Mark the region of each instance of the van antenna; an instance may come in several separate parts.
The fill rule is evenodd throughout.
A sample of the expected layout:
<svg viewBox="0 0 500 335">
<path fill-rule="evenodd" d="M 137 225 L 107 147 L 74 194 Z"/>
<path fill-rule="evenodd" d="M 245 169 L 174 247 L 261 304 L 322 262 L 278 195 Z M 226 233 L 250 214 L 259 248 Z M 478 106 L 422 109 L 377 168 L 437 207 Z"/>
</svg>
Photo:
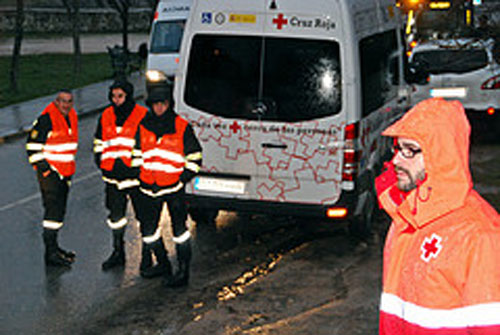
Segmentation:
<svg viewBox="0 0 500 335">
<path fill-rule="evenodd" d="M 270 5 L 270 9 L 277 9 L 277 5 L 275 0 L 272 0 Z"/>
</svg>

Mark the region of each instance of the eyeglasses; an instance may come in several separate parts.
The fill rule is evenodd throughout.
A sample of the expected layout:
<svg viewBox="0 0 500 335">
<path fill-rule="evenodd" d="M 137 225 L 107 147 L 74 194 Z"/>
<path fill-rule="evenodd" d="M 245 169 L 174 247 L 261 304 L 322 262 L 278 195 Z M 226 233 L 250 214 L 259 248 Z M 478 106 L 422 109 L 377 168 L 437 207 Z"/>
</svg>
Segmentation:
<svg viewBox="0 0 500 335">
<path fill-rule="evenodd" d="M 73 100 L 71 99 L 66 100 L 66 99 L 57 98 L 56 100 L 62 103 L 69 104 L 73 103 Z"/>
<path fill-rule="evenodd" d="M 418 148 L 407 147 L 407 146 L 402 147 L 402 146 L 398 144 L 394 144 L 392 148 L 392 153 L 396 154 L 400 152 L 403 157 L 407 159 L 411 159 L 416 155 L 422 152 L 422 149 Z"/>
<path fill-rule="evenodd" d="M 112 98 L 122 98 L 126 95 L 122 94 L 114 94 L 113 93 Z"/>
</svg>

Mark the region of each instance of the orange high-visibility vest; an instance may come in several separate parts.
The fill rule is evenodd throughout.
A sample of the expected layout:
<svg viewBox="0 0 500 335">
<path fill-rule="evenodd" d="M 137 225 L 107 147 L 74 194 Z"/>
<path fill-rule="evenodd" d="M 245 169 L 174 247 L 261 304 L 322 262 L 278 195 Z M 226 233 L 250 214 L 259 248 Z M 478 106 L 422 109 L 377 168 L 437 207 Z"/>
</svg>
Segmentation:
<svg viewBox="0 0 500 335">
<path fill-rule="evenodd" d="M 159 186 L 167 186 L 175 184 L 179 182 L 180 176 L 184 170 L 185 163 L 183 138 L 185 130 L 188 124 L 187 121 L 176 116 L 175 125 L 176 132 L 172 134 L 165 134 L 158 141 L 155 134 L 142 126 L 140 127 L 141 145 L 143 159 L 143 163 L 141 167 L 140 179 L 147 184 L 156 184 Z"/>
<path fill-rule="evenodd" d="M 54 168 L 60 175 L 67 177 L 72 176 L 75 172 L 76 167 L 75 160 L 75 156 L 77 151 L 78 139 L 78 124 L 77 115 L 74 109 L 71 109 L 68 115 L 70 123 L 70 127 L 63 115 L 52 102 L 45 109 L 42 114 L 48 113 L 50 117 L 52 125 L 52 130 L 49 135 L 43 148 L 43 155 L 52 168 Z"/>
<path fill-rule="evenodd" d="M 102 132 L 103 150 L 101 156 L 101 162 L 100 167 L 104 170 L 111 171 L 114 165 L 115 159 L 120 159 L 129 167 L 131 167 L 132 155 L 132 151 L 134 144 L 134 138 L 140 122 L 147 112 L 146 108 L 136 104 L 129 117 L 128 117 L 119 133 L 118 132 L 116 126 L 116 116 L 114 112 L 114 108 L 111 106 L 105 109 L 101 118 Z"/>
</svg>

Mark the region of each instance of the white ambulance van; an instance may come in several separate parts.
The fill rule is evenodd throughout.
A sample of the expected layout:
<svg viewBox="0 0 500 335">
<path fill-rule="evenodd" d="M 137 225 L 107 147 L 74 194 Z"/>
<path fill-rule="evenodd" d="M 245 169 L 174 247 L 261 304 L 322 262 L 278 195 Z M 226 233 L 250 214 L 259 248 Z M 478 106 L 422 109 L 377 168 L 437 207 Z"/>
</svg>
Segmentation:
<svg viewBox="0 0 500 335">
<path fill-rule="evenodd" d="M 189 13 L 192 1 L 190 0 L 161 0 L 158 4 L 155 13 L 151 29 L 147 61 L 146 80 L 146 85 L 148 92 L 152 87 L 172 82 L 179 65 L 179 52 L 184 29 Z"/>
<path fill-rule="evenodd" d="M 174 95 L 177 112 L 191 122 L 203 148 L 203 169 L 186 189 L 190 206 L 205 215 L 213 212 L 209 209 L 221 209 L 332 218 L 350 218 L 352 231 L 363 232 L 371 223 L 371 213 L 376 204 L 373 182 L 392 143 L 379 135 L 381 131 L 401 116 L 409 107 L 408 91 L 403 79 L 403 48 L 400 33 L 400 18 L 392 0 L 194 0 L 181 48 L 180 75 L 176 77 Z"/>
</svg>

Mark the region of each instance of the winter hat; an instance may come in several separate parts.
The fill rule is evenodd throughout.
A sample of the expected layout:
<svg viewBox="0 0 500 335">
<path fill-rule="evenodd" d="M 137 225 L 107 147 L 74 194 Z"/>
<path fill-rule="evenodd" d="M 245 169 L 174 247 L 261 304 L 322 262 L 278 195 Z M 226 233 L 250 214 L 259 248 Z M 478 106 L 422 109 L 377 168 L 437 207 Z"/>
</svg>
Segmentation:
<svg viewBox="0 0 500 335">
<path fill-rule="evenodd" d="M 171 94 L 172 94 L 170 86 L 166 86 L 158 87 L 154 88 L 150 91 L 147 99 L 146 100 L 146 104 L 151 107 L 153 103 L 160 102 L 169 101 L 170 103 L 171 99 Z"/>
</svg>

